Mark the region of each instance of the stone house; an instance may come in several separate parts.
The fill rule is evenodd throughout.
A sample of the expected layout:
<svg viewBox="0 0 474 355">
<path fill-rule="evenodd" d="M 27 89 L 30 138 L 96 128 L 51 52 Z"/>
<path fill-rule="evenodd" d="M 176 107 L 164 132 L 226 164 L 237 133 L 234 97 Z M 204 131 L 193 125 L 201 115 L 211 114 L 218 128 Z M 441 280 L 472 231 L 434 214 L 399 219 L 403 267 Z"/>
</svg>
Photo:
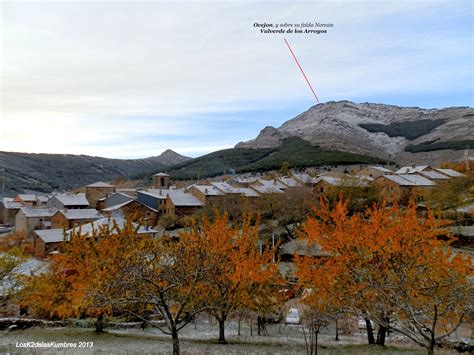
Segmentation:
<svg viewBox="0 0 474 355">
<path fill-rule="evenodd" d="M 237 195 L 244 196 L 251 199 L 256 198 L 260 196 L 256 191 L 250 188 L 246 187 L 235 187 L 227 182 L 211 182 L 211 185 L 223 192 L 224 194 L 229 195 Z"/>
<path fill-rule="evenodd" d="M 157 210 L 159 214 L 166 214 L 166 197 L 168 193 L 172 190 L 168 189 L 149 189 L 147 190 L 142 190 L 137 192 L 137 201 L 147 206 L 153 210 Z"/>
<path fill-rule="evenodd" d="M 372 178 L 364 176 L 352 176 L 348 175 L 339 177 L 328 176 L 324 175 L 318 178 L 316 183 L 313 188 L 313 193 L 317 195 L 326 194 L 331 192 L 331 190 L 336 189 L 341 187 L 343 188 L 358 189 L 358 191 L 365 191 L 362 189 L 367 189 Z"/>
<path fill-rule="evenodd" d="M 97 208 L 97 200 L 103 199 L 107 197 L 116 191 L 115 186 L 109 184 L 104 182 L 97 182 L 86 186 L 86 197 L 89 203 L 90 207 Z"/>
<path fill-rule="evenodd" d="M 220 190 L 216 187 L 212 185 L 201 185 L 196 184 L 189 186 L 186 190 L 187 193 L 191 193 L 193 195 L 205 204 L 212 203 L 222 199 L 225 194 L 224 192 Z"/>
<path fill-rule="evenodd" d="M 166 215 L 171 216 L 175 216 L 182 217 L 180 216 L 192 215 L 196 210 L 205 206 L 205 203 L 192 194 L 179 190 L 172 190 L 167 194 L 166 201 Z"/>
<path fill-rule="evenodd" d="M 32 194 L 18 194 L 14 199 L 13 201 L 16 202 L 20 203 L 25 207 L 38 207 L 39 202 L 36 195 Z"/>
<path fill-rule="evenodd" d="M 99 219 L 104 217 L 95 209 L 68 209 L 66 210 L 59 210 L 52 216 L 51 221 L 51 228 L 56 229 L 58 228 L 63 229 L 69 229 L 88 223 L 92 222 Z"/>
<path fill-rule="evenodd" d="M 431 188 L 436 185 L 433 181 L 429 180 L 418 174 L 395 174 L 391 175 L 383 175 L 373 180 L 370 184 L 379 187 L 381 195 L 384 199 L 390 202 L 397 201 L 405 201 L 412 197 L 416 198 L 417 190 L 421 191 L 425 189 Z"/>
<path fill-rule="evenodd" d="M 156 189 L 169 189 L 170 187 L 170 176 L 167 174 L 161 172 L 152 176 L 153 188 Z"/>
<path fill-rule="evenodd" d="M 15 217 L 15 227 L 17 232 L 25 233 L 28 238 L 32 238 L 34 230 L 41 228 L 43 222 L 50 221 L 53 216 L 58 210 L 55 208 L 38 208 L 22 207 L 17 213 Z"/>
<path fill-rule="evenodd" d="M 13 198 L 4 197 L 0 202 L 0 224 L 8 224 L 13 226 L 15 223 L 15 216 L 19 209 L 23 207 L 22 203 L 19 202 L 15 202 Z"/>
<path fill-rule="evenodd" d="M 303 184 L 304 184 L 304 186 L 312 189 L 317 182 L 317 178 L 315 177 L 313 177 L 307 173 L 294 173 L 292 176 L 292 178 L 298 181 Z"/>
<path fill-rule="evenodd" d="M 66 194 L 55 194 L 51 196 L 47 203 L 47 207 L 54 207 L 59 210 L 68 209 L 86 209 L 89 207 L 89 203 L 84 193 L 72 194 L 64 193 Z"/>
<path fill-rule="evenodd" d="M 64 229 L 49 229 L 47 230 L 34 230 L 34 246 L 35 256 L 39 258 L 45 258 L 52 253 L 57 252 L 63 252 L 64 233 Z"/>
<path fill-rule="evenodd" d="M 357 175 L 368 176 L 375 179 L 376 178 L 380 176 L 392 174 L 395 172 L 391 170 L 381 166 L 367 166 L 360 169 L 359 169 L 354 172 Z"/>
<path fill-rule="evenodd" d="M 159 211 L 148 206 L 136 200 L 130 200 L 119 204 L 102 209 L 101 211 L 104 216 L 113 218 L 117 219 L 118 218 L 129 219 L 133 221 L 144 220 L 148 226 L 154 226 L 158 220 Z"/>
</svg>

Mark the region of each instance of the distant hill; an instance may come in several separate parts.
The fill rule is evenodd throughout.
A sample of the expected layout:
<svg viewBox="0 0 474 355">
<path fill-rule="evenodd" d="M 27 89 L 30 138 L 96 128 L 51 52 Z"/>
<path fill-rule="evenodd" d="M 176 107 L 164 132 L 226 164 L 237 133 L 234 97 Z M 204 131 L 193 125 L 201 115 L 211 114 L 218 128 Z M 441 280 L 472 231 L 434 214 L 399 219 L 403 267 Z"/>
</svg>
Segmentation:
<svg viewBox="0 0 474 355">
<path fill-rule="evenodd" d="M 0 184 L 4 181 L 6 192 L 10 194 L 30 190 L 45 192 L 78 188 L 97 181 L 110 181 L 121 176 L 127 179 L 134 179 L 149 175 L 165 170 L 171 165 L 185 162 L 191 158 L 182 156 L 171 150 L 168 150 L 158 156 L 142 159 L 112 159 L 83 155 L 49 154 L 37 154 L 6 152 L 0 152 Z"/>
<path fill-rule="evenodd" d="M 446 160 L 461 159 L 466 148 L 473 149 L 474 123 L 474 109 L 469 107 L 451 107 L 440 109 L 425 109 L 417 107 L 401 107 L 392 105 L 368 103 L 356 103 L 348 101 L 333 101 L 316 105 L 277 128 L 265 127 L 255 139 L 237 144 L 235 148 L 276 148 L 287 137 L 299 137 L 319 146 L 323 149 L 332 149 L 393 160 L 401 164 L 405 164 L 414 162 L 436 164 Z"/>
<path fill-rule="evenodd" d="M 239 143 L 233 148 L 218 151 L 193 159 L 182 156 L 168 149 L 159 156 L 133 160 L 111 159 L 81 155 L 35 154 L 0 152 L 0 184 L 4 180 L 6 189 L 10 194 L 26 190 L 34 190 L 44 192 L 76 188 L 100 180 L 109 181 L 119 177 L 148 180 L 153 173 L 166 170 L 174 179 L 193 179 L 232 173 L 257 172 L 279 169 L 286 160 L 292 168 L 301 168 L 313 166 L 393 162 L 400 164 L 415 163 L 438 164 L 442 162 L 462 159 L 465 149 L 474 149 L 474 109 L 469 107 L 452 107 L 440 109 L 427 109 L 368 103 L 356 103 L 348 101 L 332 101 L 314 106 L 277 128 L 266 126 L 255 139 Z"/>
<path fill-rule="evenodd" d="M 323 149 L 300 138 L 296 137 L 291 137 L 283 140 L 278 147 L 270 148 L 257 148 L 253 149 L 243 148 L 237 148 L 221 150 L 193 159 L 181 164 L 175 165 L 166 171 L 175 179 L 193 179 L 216 176 L 223 174 L 228 174 L 248 172 L 261 172 L 279 169 L 286 160 L 290 167 L 301 168 L 313 166 L 346 164 L 383 163 L 387 162 L 384 159 L 334 150 L 327 149 Z"/>
</svg>

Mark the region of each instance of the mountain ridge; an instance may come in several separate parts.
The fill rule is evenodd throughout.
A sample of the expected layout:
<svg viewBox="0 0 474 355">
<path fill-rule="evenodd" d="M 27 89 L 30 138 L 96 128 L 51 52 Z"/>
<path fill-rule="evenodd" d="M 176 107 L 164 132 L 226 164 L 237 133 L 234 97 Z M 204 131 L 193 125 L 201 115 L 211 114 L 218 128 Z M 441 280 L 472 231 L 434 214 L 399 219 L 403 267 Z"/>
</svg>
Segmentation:
<svg viewBox="0 0 474 355">
<path fill-rule="evenodd" d="M 246 142 L 240 142 L 234 147 L 239 148 L 270 148 L 278 146 L 283 139 L 296 136 L 325 148 L 375 156 L 384 159 L 389 159 L 401 162 L 427 160 L 434 162 L 445 155 L 435 152 L 418 156 L 405 149 L 409 145 L 414 146 L 431 142 L 454 142 L 469 140 L 474 131 L 474 109 L 467 106 L 425 109 L 417 107 L 405 107 L 375 103 L 359 103 L 343 100 L 324 103 L 313 106 L 306 111 L 287 121 L 277 128 L 268 126 L 261 130 L 257 137 Z M 397 130 L 405 134 L 386 134 Z M 410 134 L 410 130 L 420 130 L 415 134 Z"/>
<path fill-rule="evenodd" d="M 48 192 L 56 190 L 66 190 L 80 187 L 100 180 L 109 181 L 121 177 L 128 179 L 135 179 L 147 175 L 153 174 L 166 169 L 172 165 L 182 163 L 190 159 L 171 150 L 167 150 L 157 156 L 139 159 L 114 159 L 95 156 L 67 154 L 31 153 L 9 152 L 0 151 L 0 183 L 4 183 L 6 192 L 16 193 L 28 190 L 43 192 Z"/>
</svg>

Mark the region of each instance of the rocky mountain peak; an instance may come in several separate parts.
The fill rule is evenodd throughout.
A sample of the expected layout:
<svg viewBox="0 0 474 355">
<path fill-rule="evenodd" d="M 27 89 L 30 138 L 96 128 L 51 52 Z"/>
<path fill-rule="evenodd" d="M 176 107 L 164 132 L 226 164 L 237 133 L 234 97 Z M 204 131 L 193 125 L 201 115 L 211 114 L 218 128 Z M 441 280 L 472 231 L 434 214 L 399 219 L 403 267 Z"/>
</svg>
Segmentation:
<svg viewBox="0 0 474 355">
<path fill-rule="evenodd" d="M 429 144 L 434 142 L 459 141 L 471 139 L 470 135 L 474 132 L 474 109 L 467 107 L 452 107 L 440 109 L 425 109 L 417 107 L 404 107 L 392 105 L 373 103 L 357 103 L 344 100 L 321 103 L 311 107 L 306 111 L 287 121 L 277 128 L 269 126 L 265 127 L 254 140 L 239 143 L 236 147 L 241 148 L 263 148 L 279 146 L 283 138 L 294 136 L 299 137 L 327 149 L 334 149 L 375 156 L 386 159 L 399 159 L 403 161 L 409 155 L 405 148 L 409 145 Z"/>
<path fill-rule="evenodd" d="M 170 149 L 166 150 L 156 157 L 154 157 L 154 159 L 162 164 L 167 165 L 173 165 L 181 163 L 186 161 L 192 159 L 192 158 L 181 155 L 178 153 Z"/>
</svg>

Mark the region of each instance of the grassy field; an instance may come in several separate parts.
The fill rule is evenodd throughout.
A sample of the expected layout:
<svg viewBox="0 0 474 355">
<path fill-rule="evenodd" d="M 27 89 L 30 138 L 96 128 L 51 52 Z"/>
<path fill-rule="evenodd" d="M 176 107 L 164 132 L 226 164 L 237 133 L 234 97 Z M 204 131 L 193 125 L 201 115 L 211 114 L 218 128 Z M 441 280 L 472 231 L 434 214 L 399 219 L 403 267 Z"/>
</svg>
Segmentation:
<svg viewBox="0 0 474 355">
<path fill-rule="evenodd" d="M 162 334 L 156 329 L 147 329 L 109 330 L 103 334 L 95 334 L 92 328 L 68 328 L 33 328 L 4 333 L 0 338 L 0 354 L 149 354 L 166 354 L 172 351 L 171 341 L 169 336 Z M 250 336 L 250 329 L 247 323 L 242 325 L 242 336 L 237 336 L 237 324 L 233 322 L 229 324 L 226 330 L 228 335 L 228 344 L 224 345 L 217 344 L 216 340 L 217 326 L 201 319 L 195 328 L 192 324 L 185 328 L 180 335 L 181 343 L 181 352 L 185 354 L 305 354 L 305 345 L 301 326 L 272 325 L 268 327 L 269 336 Z M 334 335 L 332 331 L 327 330 L 321 334 L 319 354 L 425 354 L 423 350 L 395 336 L 389 337 L 386 348 L 366 345 L 365 335 L 359 332 L 353 336 L 342 336 L 339 342 L 334 341 Z M 24 343 L 29 341 L 36 342 L 93 342 L 93 347 L 76 349 L 24 349 L 15 347 L 17 343 Z"/>
</svg>

